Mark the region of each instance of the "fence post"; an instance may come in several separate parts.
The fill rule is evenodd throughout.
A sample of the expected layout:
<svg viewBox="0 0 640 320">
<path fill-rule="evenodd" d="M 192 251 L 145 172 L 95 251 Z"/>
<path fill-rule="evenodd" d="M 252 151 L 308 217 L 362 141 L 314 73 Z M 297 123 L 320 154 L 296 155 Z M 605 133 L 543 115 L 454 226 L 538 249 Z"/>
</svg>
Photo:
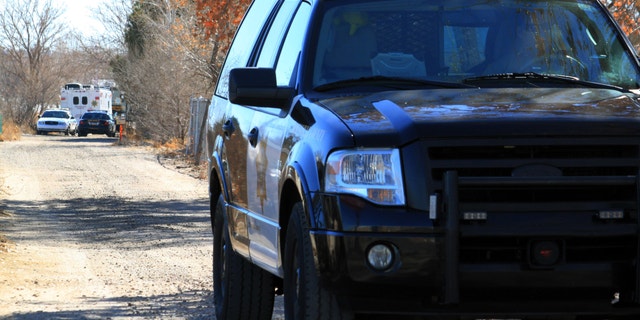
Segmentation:
<svg viewBox="0 0 640 320">
<path fill-rule="evenodd" d="M 206 124 L 206 120 L 208 115 L 209 99 L 201 97 L 197 98 L 192 97 L 190 100 L 191 114 L 189 133 L 190 135 L 190 143 L 187 149 L 187 154 L 192 153 L 193 155 L 195 164 L 199 165 L 202 159 L 202 146 L 205 135 L 204 132 Z"/>
</svg>

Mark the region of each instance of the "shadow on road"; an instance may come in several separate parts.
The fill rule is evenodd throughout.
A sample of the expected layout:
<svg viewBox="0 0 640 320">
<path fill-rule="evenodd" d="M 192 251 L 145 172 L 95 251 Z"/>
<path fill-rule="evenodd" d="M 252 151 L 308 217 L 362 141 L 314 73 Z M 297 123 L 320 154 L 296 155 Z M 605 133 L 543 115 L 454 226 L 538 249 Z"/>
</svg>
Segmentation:
<svg viewBox="0 0 640 320">
<path fill-rule="evenodd" d="M 189 319 L 193 320 L 206 319 L 214 319 L 213 296 L 210 291 L 188 291 L 180 294 L 170 295 L 108 298 L 104 299 L 96 298 L 87 298 L 88 304 L 96 306 L 90 309 L 55 311 L 43 311 L 27 313 L 15 313 L 8 317 L 0 317 L 0 319 L 13 320 L 36 320 L 63 319 L 67 320 L 86 319 L 111 319 L 115 318 L 138 319 Z M 108 308 L 101 308 L 100 305 L 108 305 Z"/>
<path fill-rule="evenodd" d="M 145 249 L 145 246 L 162 247 L 178 246 L 195 241 L 207 241 L 211 236 L 208 200 L 202 200 L 190 202 L 172 200 L 162 201 L 134 200 L 113 197 L 96 199 L 78 198 L 53 202 L 21 201 L 4 201 L 0 208 L 12 212 L 13 219 L 0 219 L 0 230 L 8 231 L 8 234 L 18 232 L 22 241 L 37 241 L 43 238 L 57 238 L 61 240 L 79 240 L 83 243 L 92 243 L 107 242 L 118 245 L 123 249 Z"/>
</svg>

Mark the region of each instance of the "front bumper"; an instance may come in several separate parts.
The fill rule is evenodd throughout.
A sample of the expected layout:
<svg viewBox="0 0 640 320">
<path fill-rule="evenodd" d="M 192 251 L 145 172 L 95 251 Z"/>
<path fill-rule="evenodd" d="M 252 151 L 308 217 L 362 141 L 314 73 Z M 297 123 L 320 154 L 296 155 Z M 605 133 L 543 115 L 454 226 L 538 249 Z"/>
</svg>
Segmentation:
<svg viewBox="0 0 640 320">
<path fill-rule="evenodd" d="M 45 124 L 41 125 L 39 124 L 37 127 L 37 131 L 42 132 L 66 132 L 68 128 L 68 124 L 60 123 L 62 124 L 49 125 Z"/>
<path fill-rule="evenodd" d="M 569 211 L 564 214 L 538 212 L 502 214 L 484 222 L 467 222 L 445 215 L 436 220 L 429 219 L 429 213 L 422 211 L 380 207 L 354 197 L 324 195 L 323 200 L 324 215 L 317 220 L 319 227 L 311 232 L 319 270 L 323 284 L 337 294 L 343 304 L 357 313 L 367 314 L 444 315 L 478 317 L 514 317 L 572 315 L 630 316 L 639 315 L 637 254 L 638 250 L 638 229 L 636 224 L 601 223 L 582 213 Z M 373 244 L 383 243 L 395 248 L 395 261 L 389 269 L 377 272 L 367 263 L 367 251 Z M 532 252 L 538 243 L 557 243 L 558 258 L 549 264 L 541 264 Z"/>
</svg>

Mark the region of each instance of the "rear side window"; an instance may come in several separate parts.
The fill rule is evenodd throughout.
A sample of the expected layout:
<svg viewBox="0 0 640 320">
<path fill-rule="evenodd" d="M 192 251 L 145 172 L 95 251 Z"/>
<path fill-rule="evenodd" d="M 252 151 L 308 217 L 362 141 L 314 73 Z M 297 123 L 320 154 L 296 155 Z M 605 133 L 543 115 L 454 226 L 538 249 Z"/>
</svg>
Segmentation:
<svg viewBox="0 0 640 320">
<path fill-rule="evenodd" d="M 294 81 L 294 70 L 298 62 L 301 49 L 305 37 L 311 10 L 310 4 L 303 2 L 299 8 L 292 23 L 279 55 L 276 66 L 276 74 L 277 84 L 281 86 L 292 86 Z"/>
<path fill-rule="evenodd" d="M 278 52 L 284 36 L 288 29 L 291 17 L 297 6 L 298 2 L 296 1 L 285 1 L 278 11 L 278 12 L 273 22 L 270 27 L 262 46 L 256 66 L 261 67 L 273 67 Z"/>
<path fill-rule="evenodd" d="M 228 76 L 231 69 L 246 66 L 254 50 L 255 42 L 259 35 L 257 31 L 262 29 L 269 15 L 265 13 L 273 12 L 273 4 L 268 1 L 254 1 L 244 18 L 236 34 L 232 45 L 228 53 L 223 67 L 220 74 L 216 89 L 216 95 L 224 98 L 228 98 Z"/>
<path fill-rule="evenodd" d="M 276 74 L 277 84 L 283 86 L 291 86 L 293 72 L 298 60 L 303 41 L 305 37 L 310 13 L 310 7 L 309 3 L 293 0 L 291 1 L 285 1 L 275 18 L 264 41 L 256 66 L 260 67 L 275 68 Z M 295 13 L 295 17 L 291 16 Z"/>
</svg>

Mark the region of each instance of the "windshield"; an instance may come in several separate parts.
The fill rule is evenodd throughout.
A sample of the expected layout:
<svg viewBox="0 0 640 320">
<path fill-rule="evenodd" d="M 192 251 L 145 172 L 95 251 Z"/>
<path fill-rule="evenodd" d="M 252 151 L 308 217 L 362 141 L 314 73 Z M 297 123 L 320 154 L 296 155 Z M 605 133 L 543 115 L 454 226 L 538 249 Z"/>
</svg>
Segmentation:
<svg viewBox="0 0 640 320">
<path fill-rule="evenodd" d="M 42 116 L 44 118 L 68 118 L 68 117 L 67 113 L 60 111 L 46 111 L 48 112 L 44 112 Z"/>
<path fill-rule="evenodd" d="M 313 86 L 324 88 L 339 81 L 373 77 L 397 77 L 465 84 L 465 79 L 507 73 L 530 73 L 567 76 L 576 79 L 631 89 L 639 88 L 640 78 L 637 62 L 603 9 L 594 1 L 519 1 L 513 0 L 427 1 L 404 0 L 398 1 L 328 2 L 321 22 L 314 61 Z"/>
</svg>

